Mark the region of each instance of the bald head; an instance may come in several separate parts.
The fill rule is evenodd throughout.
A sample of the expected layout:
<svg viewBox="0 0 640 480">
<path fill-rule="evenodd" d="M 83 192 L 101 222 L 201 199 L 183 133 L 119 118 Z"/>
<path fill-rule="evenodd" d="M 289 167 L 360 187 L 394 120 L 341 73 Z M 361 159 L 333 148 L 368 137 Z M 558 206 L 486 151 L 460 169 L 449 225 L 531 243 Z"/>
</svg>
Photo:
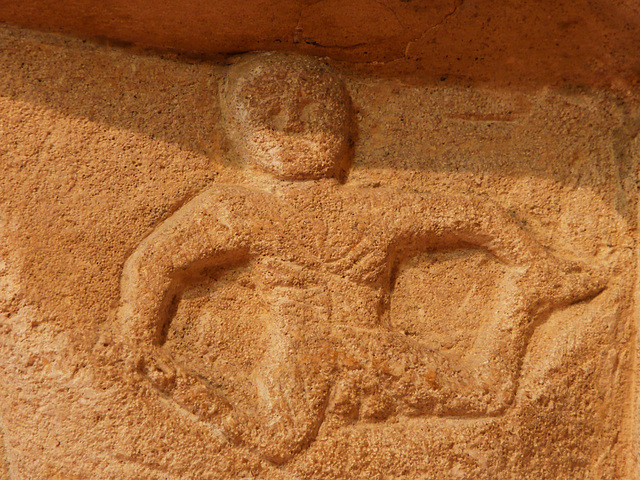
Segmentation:
<svg viewBox="0 0 640 480">
<path fill-rule="evenodd" d="M 334 176 L 343 169 L 348 156 L 351 119 L 351 102 L 344 83 L 324 64 L 311 58 L 278 53 L 249 54 L 230 67 L 227 78 L 221 89 L 221 107 L 228 135 L 238 153 L 248 162 L 282 180 L 294 180 L 315 179 Z"/>
</svg>

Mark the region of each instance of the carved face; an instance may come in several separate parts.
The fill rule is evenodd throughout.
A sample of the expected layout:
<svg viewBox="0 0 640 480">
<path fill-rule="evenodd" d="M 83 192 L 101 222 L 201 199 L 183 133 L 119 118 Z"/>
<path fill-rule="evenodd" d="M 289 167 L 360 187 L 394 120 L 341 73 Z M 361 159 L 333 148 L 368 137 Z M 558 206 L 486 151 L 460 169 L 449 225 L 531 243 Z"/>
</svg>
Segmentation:
<svg viewBox="0 0 640 480">
<path fill-rule="evenodd" d="M 266 53 L 250 56 L 231 67 L 227 80 L 221 91 L 221 107 L 231 141 L 244 160 L 283 180 L 314 179 L 335 176 L 347 160 L 350 128 L 350 99 L 342 81 L 331 72 L 326 65 L 309 58 L 276 53 Z"/>
</svg>

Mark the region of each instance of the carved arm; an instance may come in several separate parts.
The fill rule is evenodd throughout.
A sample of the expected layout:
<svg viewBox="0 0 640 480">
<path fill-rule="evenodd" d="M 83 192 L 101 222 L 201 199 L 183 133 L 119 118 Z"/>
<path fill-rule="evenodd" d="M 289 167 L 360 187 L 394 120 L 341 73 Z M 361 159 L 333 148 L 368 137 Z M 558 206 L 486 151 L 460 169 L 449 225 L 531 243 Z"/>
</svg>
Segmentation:
<svg viewBox="0 0 640 480">
<path fill-rule="evenodd" d="M 466 245 L 479 247 L 488 251 L 505 263 L 515 265 L 530 265 L 550 258 L 549 253 L 528 234 L 517 220 L 489 199 L 466 195 L 417 194 L 408 196 L 395 196 L 389 205 L 398 205 L 389 214 L 393 216 L 388 220 L 394 227 L 394 231 L 398 238 L 394 245 L 399 255 L 417 253 L 426 249 Z"/>
<path fill-rule="evenodd" d="M 124 264 L 121 285 L 121 298 L 119 317 L 125 338 L 139 346 L 152 346 L 160 344 L 163 325 L 171 299 L 172 290 L 176 288 L 184 274 L 194 267 L 229 263 L 248 253 L 249 239 L 242 222 L 242 215 L 237 212 L 230 212 L 233 208 L 223 196 L 209 190 L 199 195 L 166 220 L 142 242 Z"/>
<path fill-rule="evenodd" d="M 453 414 L 496 414 L 502 412 L 512 402 L 517 383 L 517 377 L 528 339 L 535 321 L 546 315 L 554 308 L 594 297 L 606 287 L 606 275 L 602 271 L 553 255 L 531 237 L 522 227 L 518 221 L 490 200 L 471 196 L 437 195 L 422 194 L 403 199 L 398 209 L 400 221 L 395 230 L 398 236 L 394 246 L 396 262 L 427 249 L 437 247 L 474 246 L 487 250 L 503 262 L 515 268 L 503 288 L 503 301 L 499 308 L 482 328 L 475 343 L 465 356 L 452 363 L 451 367 L 459 381 L 450 381 L 445 373 L 440 393 L 449 392 L 454 401 L 448 407 Z M 447 412 L 447 401 L 442 413 Z"/>
</svg>

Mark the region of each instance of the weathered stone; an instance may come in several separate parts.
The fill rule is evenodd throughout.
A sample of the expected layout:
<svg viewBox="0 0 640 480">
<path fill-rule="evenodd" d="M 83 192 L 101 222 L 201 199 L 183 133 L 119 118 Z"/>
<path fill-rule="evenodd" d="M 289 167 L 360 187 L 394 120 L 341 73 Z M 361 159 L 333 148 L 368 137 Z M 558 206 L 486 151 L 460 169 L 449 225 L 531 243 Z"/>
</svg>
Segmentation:
<svg viewBox="0 0 640 480">
<path fill-rule="evenodd" d="M 341 479 L 364 478 L 636 478 L 637 420 L 635 413 L 636 323 L 634 291 L 636 281 L 638 106 L 605 90 L 509 89 L 439 85 L 410 86 L 397 79 L 374 78 L 348 67 L 294 54 L 264 53 L 239 56 L 220 63 L 151 56 L 3 26 L 0 55 L 0 236 L 0 420 L 4 443 L 0 474 L 7 478 L 188 478 Z M 350 47 L 358 38 L 334 34 L 330 42 Z M 311 5 L 321 17 L 330 3 Z"/>
<path fill-rule="evenodd" d="M 445 79 L 449 82 L 519 85 L 528 88 L 552 84 L 586 85 L 611 88 L 624 93 L 639 85 L 640 11 L 636 0 L 514 0 L 504 3 L 491 0 L 251 0 L 235 1 L 179 0 L 112 0 L 100 2 L 93 0 L 69 0 L 62 2 L 47 0 L 0 1 L 0 22 L 58 32 L 62 31 L 121 45 L 129 45 L 208 56 L 257 50 L 284 50 L 329 57 L 354 63 L 359 71 L 379 75 L 411 77 L 421 82 Z"/>
</svg>

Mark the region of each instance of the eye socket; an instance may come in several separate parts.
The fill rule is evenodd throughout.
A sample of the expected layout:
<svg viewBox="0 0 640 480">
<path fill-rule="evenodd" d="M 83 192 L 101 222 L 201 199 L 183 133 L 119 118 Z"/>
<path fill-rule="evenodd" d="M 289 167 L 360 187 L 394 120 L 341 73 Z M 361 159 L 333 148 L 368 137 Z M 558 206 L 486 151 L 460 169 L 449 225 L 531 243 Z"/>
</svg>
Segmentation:
<svg viewBox="0 0 640 480">
<path fill-rule="evenodd" d="M 318 131 L 331 132 L 337 129 L 342 130 L 336 122 L 342 122 L 340 93 L 334 84 L 325 82 L 315 83 L 305 76 L 280 78 L 263 76 L 260 82 L 253 83 L 244 87 L 237 98 L 245 107 L 245 120 L 255 124 L 260 124 L 274 131 L 290 134 L 302 134 L 306 132 Z"/>
<path fill-rule="evenodd" d="M 279 131 L 285 131 L 288 125 L 289 121 L 289 115 L 286 110 L 278 106 L 267 113 L 265 120 L 267 125 L 274 130 Z"/>
<path fill-rule="evenodd" d="M 317 102 L 312 101 L 307 103 L 301 108 L 300 117 L 301 121 L 305 123 L 315 123 L 322 120 L 326 117 L 327 110 L 324 106 Z"/>
</svg>

